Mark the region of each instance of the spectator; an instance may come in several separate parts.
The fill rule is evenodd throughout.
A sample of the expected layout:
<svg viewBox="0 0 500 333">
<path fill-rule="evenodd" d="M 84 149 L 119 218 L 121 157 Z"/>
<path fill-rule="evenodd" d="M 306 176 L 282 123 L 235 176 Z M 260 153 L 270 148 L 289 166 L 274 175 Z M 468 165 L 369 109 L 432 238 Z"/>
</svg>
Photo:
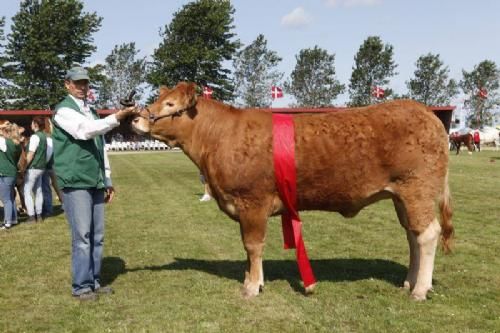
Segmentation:
<svg viewBox="0 0 500 333">
<path fill-rule="evenodd" d="M 46 135 L 43 131 L 45 128 L 45 120 L 41 117 L 34 117 L 30 127 L 34 133 L 30 138 L 28 146 L 27 159 L 28 168 L 26 173 L 24 187 L 24 197 L 28 215 L 27 223 L 36 222 L 42 222 L 42 207 L 43 203 L 42 182 L 42 177 L 46 168 L 47 142 Z M 32 196 L 34 193 L 34 201 Z"/>
<path fill-rule="evenodd" d="M 53 170 L 53 142 L 51 137 L 52 131 L 52 125 L 49 118 L 46 118 L 45 128 L 45 132 L 47 136 L 47 155 L 46 153 L 47 166 L 45 171 L 42 177 L 42 191 L 43 195 L 42 216 L 44 218 L 51 216 L 53 213 L 53 209 L 52 186 L 56 193 L 60 202 L 63 204 L 62 195 L 59 189 L 55 178 L 55 174 Z"/>
<path fill-rule="evenodd" d="M 478 130 L 476 130 L 475 132 L 474 130 L 473 138 L 474 144 L 477 150 L 480 152 L 480 134 Z"/>
<path fill-rule="evenodd" d="M 17 168 L 21 155 L 22 150 L 19 141 L 13 140 L 9 134 L 7 128 L 2 128 L 0 131 L 0 200 L 2 201 L 4 210 L 4 219 L 3 223 L 0 227 L 0 229 L 8 229 L 13 225 L 17 224 L 17 213 L 15 201 L 15 191 L 14 189 L 17 172 Z"/>
</svg>

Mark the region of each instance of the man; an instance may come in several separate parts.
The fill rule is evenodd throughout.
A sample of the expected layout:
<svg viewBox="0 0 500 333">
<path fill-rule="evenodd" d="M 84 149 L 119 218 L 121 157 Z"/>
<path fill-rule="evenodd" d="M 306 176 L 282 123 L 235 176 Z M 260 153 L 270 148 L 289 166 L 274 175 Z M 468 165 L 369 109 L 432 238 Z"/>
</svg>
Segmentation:
<svg viewBox="0 0 500 333">
<path fill-rule="evenodd" d="M 71 228 L 72 244 L 72 295 L 79 300 L 95 300 L 98 294 L 110 294 L 114 291 L 109 287 L 100 286 L 100 278 L 104 236 L 104 204 L 112 201 L 115 192 L 111 184 L 109 163 L 104 147 L 103 134 L 118 126 L 120 121 L 136 112 L 134 107 L 123 109 L 101 120 L 95 111 L 89 108 L 86 102 L 86 98 L 89 88 L 89 77 L 87 71 L 81 67 L 73 67 L 66 74 L 64 83 L 69 95 L 56 106 L 53 121 L 54 169 L 56 174 L 58 186 L 62 190 L 65 214 Z"/>
</svg>

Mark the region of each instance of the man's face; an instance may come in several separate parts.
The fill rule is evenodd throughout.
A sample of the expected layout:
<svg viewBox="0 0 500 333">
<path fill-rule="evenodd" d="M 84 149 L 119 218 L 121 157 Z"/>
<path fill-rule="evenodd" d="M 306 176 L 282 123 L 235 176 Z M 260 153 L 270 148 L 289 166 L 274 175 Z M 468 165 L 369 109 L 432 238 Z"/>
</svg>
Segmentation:
<svg viewBox="0 0 500 333">
<path fill-rule="evenodd" d="M 86 98 L 89 88 L 89 81 L 87 80 L 78 80 L 74 81 L 70 80 L 65 80 L 65 86 L 69 93 L 72 96 L 82 100 Z"/>
</svg>

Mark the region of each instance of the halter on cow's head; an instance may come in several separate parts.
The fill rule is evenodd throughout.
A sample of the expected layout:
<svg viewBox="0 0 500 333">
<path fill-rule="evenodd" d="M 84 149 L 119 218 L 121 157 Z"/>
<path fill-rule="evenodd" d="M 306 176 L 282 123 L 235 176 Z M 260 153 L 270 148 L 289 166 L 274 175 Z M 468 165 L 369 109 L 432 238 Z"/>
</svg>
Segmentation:
<svg viewBox="0 0 500 333">
<path fill-rule="evenodd" d="M 180 82 L 177 86 L 171 89 L 164 86 L 160 87 L 158 100 L 146 107 L 132 122 L 132 126 L 134 130 L 142 134 L 149 133 L 156 124 L 162 119 L 168 118 L 173 119 L 181 116 L 195 106 L 197 101 L 196 90 L 196 86 L 194 83 Z"/>
</svg>

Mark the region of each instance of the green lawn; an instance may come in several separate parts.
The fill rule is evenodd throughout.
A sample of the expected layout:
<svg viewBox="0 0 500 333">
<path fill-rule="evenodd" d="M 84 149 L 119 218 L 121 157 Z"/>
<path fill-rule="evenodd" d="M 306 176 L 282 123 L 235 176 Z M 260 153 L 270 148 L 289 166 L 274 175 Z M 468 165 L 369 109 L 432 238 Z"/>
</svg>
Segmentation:
<svg viewBox="0 0 500 333">
<path fill-rule="evenodd" d="M 115 200 L 107 209 L 105 254 L 103 266 L 103 280 L 115 289 L 115 295 L 101 297 L 97 302 L 79 303 L 70 296 L 70 245 L 69 230 L 63 215 L 46 220 L 43 224 L 21 225 L 0 233 L 0 332 L 309 332 L 500 332 L 500 177 L 500 152 L 486 151 L 476 154 L 451 157 L 451 186 L 454 204 L 454 222 L 456 229 L 455 253 L 446 256 L 439 252 L 435 261 L 434 291 L 427 302 L 413 302 L 400 286 L 406 274 L 408 253 L 405 233 L 398 223 L 391 201 L 381 202 L 367 208 L 352 220 L 333 213 L 311 212 L 302 214 L 306 246 L 319 282 L 312 297 L 303 295 L 293 251 L 283 251 L 280 224 L 277 218 L 270 219 L 264 265 L 266 287 L 263 294 L 254 299 L 244 300 L 240 295 L 246 255 L 241 244 L 238 225 L 220 212 L 214 202 L 198 203 L 202 189 L 195 166 L 181 153 L 153 153 L 112 155 L 113 178 L 117 193 Z"/>
</svg>

